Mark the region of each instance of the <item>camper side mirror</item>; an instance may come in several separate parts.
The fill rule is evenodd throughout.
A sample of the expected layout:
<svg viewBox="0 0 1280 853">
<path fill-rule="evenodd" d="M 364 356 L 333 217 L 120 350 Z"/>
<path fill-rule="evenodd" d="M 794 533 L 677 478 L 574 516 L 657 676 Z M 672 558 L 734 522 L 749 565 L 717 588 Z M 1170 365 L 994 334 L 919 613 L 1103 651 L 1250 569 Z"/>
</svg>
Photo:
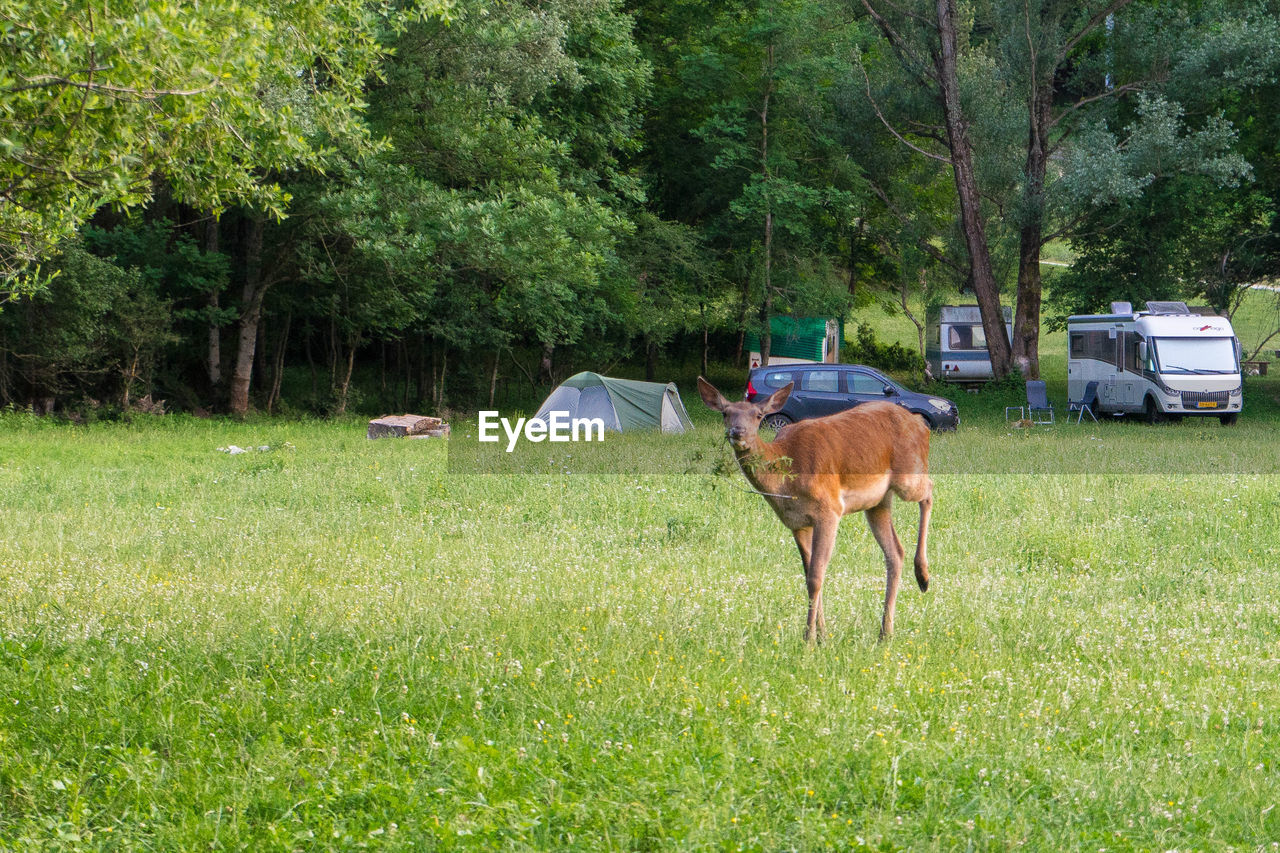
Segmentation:
<svg viewBox="0 0 1280 853">
<path fill-rule="evenodd" d="M 1147 360 L 1148 350 L 1146 341 L 1139 341 L 1137 344 L 1137 358 L 1140 363 L 1145 364 Z"/>
</svg>

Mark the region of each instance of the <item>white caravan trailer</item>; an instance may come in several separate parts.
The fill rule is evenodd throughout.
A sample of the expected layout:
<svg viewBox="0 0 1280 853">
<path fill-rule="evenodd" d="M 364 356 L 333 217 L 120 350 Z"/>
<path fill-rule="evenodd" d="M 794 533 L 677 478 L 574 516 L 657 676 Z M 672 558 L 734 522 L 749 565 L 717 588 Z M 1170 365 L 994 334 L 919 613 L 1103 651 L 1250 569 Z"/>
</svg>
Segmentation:
<svg viewBox="0 0 1280 853">
<path fill-rule="evenodd" d="M 1219 417 L 1223 424 L 1234 424 L 1243 404 L 1239 343 L 1227 318 L 1197 314 L 1180 302 L 1146 302 L 1146 311 L 1134 311 L 1128 302 L 1112 303 L 1110 315 L 1076 315 L 1068 318 L 1068 392 L 1069 400 L 1087 402 L 1095 413 L 1145 413 L 1150 422 L 1187 415 Z"/>
<path fill-rule="evenodd" d="M 985 333 L 978 305 L 950 306 L 931 306 L 926 315 L 928 341 L 926 356 L 930 371 L 934 377 L 943 381 L 959 383 L 979 383 L 992 379 L 993 373 Z M 1004 306 L 1002 310 L 1006 333 L 1012 340 L 1012 308 Z"/>
</svg>

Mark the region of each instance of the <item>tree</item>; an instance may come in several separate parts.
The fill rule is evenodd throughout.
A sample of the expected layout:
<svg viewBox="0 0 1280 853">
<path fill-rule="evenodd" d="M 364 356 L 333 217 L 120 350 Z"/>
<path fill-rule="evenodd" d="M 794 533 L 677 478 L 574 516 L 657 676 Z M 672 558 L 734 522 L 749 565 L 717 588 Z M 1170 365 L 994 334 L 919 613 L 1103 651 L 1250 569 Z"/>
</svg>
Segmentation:
<svg viewBox="0 0 1280 853">
<path fill-rule="evenodd" d="M 946 155 L 911 142 L 880 113 L 884 125 L 898 139 L 922 155 L 949 164 L 953 173 L 969 267 L 968 286 L 974 291 L 979 307 L 994 374 L 998 379 L 1008 374 L 1011 366 L 1010 342 L 1005 330 L 998 285 L 992 265 L 982 191 L 975 165 L 974 148 L 970 130 L 971 117 L 961 97 L 961 40 L 955 0 L 937 0 L 932 10 L 913 11 L 885 2 L 861 1 L 903 68 L 935 100 L 942 125 L 928 119 L 915 119 L 913 135 L 931 145 L 945 147 Z"/>
<path fill-rule="evenodd" d="M 455 6 L 450 22 L 426 21 L 411 27 L 398 39 L 383 82 L 369 88 L 370 124 L 391 143 L 386 149 L 350 159 L 307 199 L 308 245 L 303 252 L 304 276 L 323 287 L 325 304 L 341 307 L 337 325 L 347 329 L 347 352 L 369 333 L 416 340 L 430 366 L 430 402 L 440 406 L 451 352 L 462 365 L 487 360 L 490 389 L 496 382 L 500 355 L 519 343 L 531 344 L 549 353 L 614 323 L 627 309 L 632 281 L 618 258 L 620 243 L 632 233 L 631 218 L 644 196 L 621 160 L 635 145 L 648 71 L 630 36 L 631 20 L 614 1 L 566 0 L 543 4 L 466 1 Z"/>
<path fill-rule="evenodd" d="M 155 360 L 173 340 L 171 303 L 164 296 L 156 269 L 118 263 L 112 258 L 99 258 L 77 243 L 69 243 L 48 263 L 58 274 L 56 287 L 42 291 L 0 315 L 0 403 L 35 402 L 50 410 L 54 398 L 78 394 L 100 400 L 113 396 L 127 410 L 141 385 L 149 388 Z"/>
<path fill-rule="evenodd" d="M 53 4 L 36 0 L 0 0 L 0 129 L 0 299 L 38 286 L 34 267 L 102 205 L 138 206 L 152 197 L 155 177 L 169 185 L 177 199 L 214 214 L 239 202 L 279 216 L 288 202 L 287 193 L 266 175 L 280 168 L 321 165 L 335 144 L 368 146 L 371 140 L 359 117 L 365 80 L 377 72 L 384 56 L 383 37 L 410 19 L 444 11 L 444 0 L 421 0 L 395 12 L 357 0 L 291 0 L 287 2 L 212 0 L 195 5 L 154 3 L 143 0 L 106 5 L 79 0 Z"/>
<path fill-rule="evenodd" d="M 853 25 L 841 11 L 827 3 L 799 3 L 786 0 L 754 0 L 719 5 L 696 17 L 683 6 L 648 13 L 688 32 L 675 55 L 664 54 L 673 65 L 661 82 L 650 135 L 657 140 L 649 156 L 659 210 L 703 232 L 705 244 L 720 257 L 720 280 L 739 283 L 740 327 L 759 324 L 763 359 L 768 362 L 770 316 L 783 312 L 843 313 L 845 288 L 836 263 L 839 239 L 848 229 L 865 185 L 838 142 L 833 95 L 850 77 L 843 53 Z"/>
</svg>

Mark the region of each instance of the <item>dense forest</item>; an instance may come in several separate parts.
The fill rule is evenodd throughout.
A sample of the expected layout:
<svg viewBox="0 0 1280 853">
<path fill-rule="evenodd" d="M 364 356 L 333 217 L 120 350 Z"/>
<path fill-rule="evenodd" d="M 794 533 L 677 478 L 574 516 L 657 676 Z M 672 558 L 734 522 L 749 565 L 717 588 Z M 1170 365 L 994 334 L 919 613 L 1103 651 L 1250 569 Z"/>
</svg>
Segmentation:
<svg viewBox="0 0 1280 853">
<path fill-rule="evenodd" d="M 838 316 L 876 301 L 896 310 L 959 300 L 979 303 L 997 374 L 1037 375 L 1041 326 L 1116 299 L 1197 299 L 1229 312 L 1246 286 L 1275 273 L 1280 255 L 1280 2 L 1224 0 L 438 0 L 414 3 L 224 0 L 198 3 L 0 0 L 0 404 L 62 410 L 149 408 L 162 398 L 170 410 L 341 412 L 358 407 L 436 410 L 490 402 L 501 383 L 537 388 L 580 368 L 653 374 L 672 360 L 742 364 L 743 333 L 757 331 L 767 360 L 770 316 Z M 1041 250 L 1057 240 L 1077 258 L 1044 292 Z M 1013 339 L 1003 333 L 1001 306 L 1014 307 Z"/>
</svg>

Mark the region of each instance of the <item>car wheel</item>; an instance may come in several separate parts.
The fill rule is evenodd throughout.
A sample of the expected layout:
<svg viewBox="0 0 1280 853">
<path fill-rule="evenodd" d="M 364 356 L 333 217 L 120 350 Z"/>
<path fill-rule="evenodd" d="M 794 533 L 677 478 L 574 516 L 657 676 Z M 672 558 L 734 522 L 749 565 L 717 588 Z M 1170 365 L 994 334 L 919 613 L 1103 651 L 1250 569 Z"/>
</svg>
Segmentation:
<svg viewBox="0 0 1280 853">
<path fill-rule="evenodd" d="M 1160 410 L 1152 397 L 1147 397 L 1145 407 L 1145 419 L 1148 424 L 1162 424 L 1168 422 L 1165 413 Z"/>
<path fill-rule="evenodd" d="M 780 413 L 775 413 L 766 417 L 762 422 L 762 426 L 772 429 L 776 432 L 780 431 L 786 426 L 792 423 L 792 419 L 785 415 Z"/>
<path fill-rule="evenodd" d="M 924 422 L 925 426 L 931 430 L 934 430 L 934 425 L 930 418 L 923 413 L 917 412 L 915 414 Z"/>
<path fill-rule="evenodd" d="M 1220 415 L 1219 418 L 1221 425 L 1228 426 L 1235 425 L 1238 418 L 1238 413 L 1229 413 L 1231 414 Z"/>
</svg>

